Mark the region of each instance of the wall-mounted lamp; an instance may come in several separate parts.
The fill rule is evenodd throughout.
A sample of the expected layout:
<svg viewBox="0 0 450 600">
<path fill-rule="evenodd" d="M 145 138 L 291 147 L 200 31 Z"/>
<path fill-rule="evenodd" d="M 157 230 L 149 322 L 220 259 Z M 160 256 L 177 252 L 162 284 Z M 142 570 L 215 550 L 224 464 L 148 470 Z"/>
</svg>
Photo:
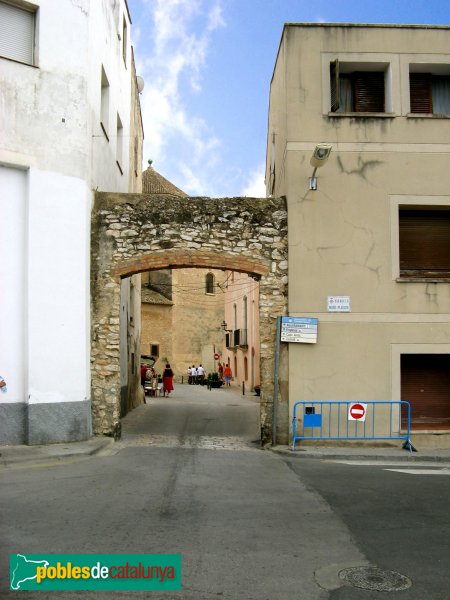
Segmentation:
<svg viewBox="0 0 450 600">
<path fill-rule="evenodd" d="M 315 176 L 317 169 L 325 164 L 328 159 L 332 149 L 332 146 L 328 144 L 318 144 L 315 148 L 310 160 L 310 163 L 314 168 L 312 175 L 309 179 L 309 190 L 317 190 L 317 179 Z"/>
<path fill-rule="evenodd" d="M 221 326 L 224 331 L 231 334 L 232 330 L 228 330 L 227 327 L 227 323 L 224 321 L 222 321 Z"/>
<path fill-rule="evenodd" d="M 144 85 L 144 80 L 141 76 L 137 76 L 136 79 L 138 92 L 141 93 L 142 93 L 145 83 Z"/>
</svg>

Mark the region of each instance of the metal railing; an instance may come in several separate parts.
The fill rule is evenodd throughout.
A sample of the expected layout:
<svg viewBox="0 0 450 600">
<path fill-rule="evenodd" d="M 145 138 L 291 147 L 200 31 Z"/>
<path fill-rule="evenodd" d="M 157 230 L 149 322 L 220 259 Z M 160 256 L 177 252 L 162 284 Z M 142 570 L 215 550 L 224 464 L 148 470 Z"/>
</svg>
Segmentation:
<svg viewBox="0 0 450 600">
<path fill-rule="evenodd" d="M 294 404 L 292 423 L 292 448 L 294 452 L 296 442 L 300 440 L 394 440 L 403 441 L 403 447 L 411 452 L 415 450 L 410 441 L 411 405 L 406 401 L 299 401 Z"/>
</svg>

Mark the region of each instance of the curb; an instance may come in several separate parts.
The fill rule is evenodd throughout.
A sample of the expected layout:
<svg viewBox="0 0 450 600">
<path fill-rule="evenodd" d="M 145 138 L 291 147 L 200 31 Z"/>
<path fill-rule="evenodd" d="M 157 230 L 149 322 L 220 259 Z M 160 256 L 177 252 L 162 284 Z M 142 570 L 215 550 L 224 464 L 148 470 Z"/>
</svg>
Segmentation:
<svg viewBox="0 0 450 600">
<path fill-rule="evenodd" d="M 0 466 L 6 466 L 24 463 L 38 463 L 62 460 L 69 458 L 88 456 L 92 456 L 100 452 L 108 446 L 114 443 L 113 438 L 105 437 L 99 437 L 81 442 L 73 442 L 34 446 L 0 446 Z"/>
<path fill-rule="evenodd" d="M 394 450 L 389 453 L 383 454 L 375 450 L 373 453 L 369 451 L 361 452 L 362 451 L 347 453 L 341 452 L 337 449 L 324 450 L 320 449 L 301 449 L 297 448 L 294 452 L 288 447 L 269 447 L 268 449 L 277 454 L 296 459 L 340 460 L 351 461 L 384 461 L 407 462 L 411 463 L 418 462 L 450 462 L 450 452 L 445 455 L 438 455 L 424 454 L 420 451 L 411 453 L 406 450 L 399 449 L 398 453 Z"/>
</svg>

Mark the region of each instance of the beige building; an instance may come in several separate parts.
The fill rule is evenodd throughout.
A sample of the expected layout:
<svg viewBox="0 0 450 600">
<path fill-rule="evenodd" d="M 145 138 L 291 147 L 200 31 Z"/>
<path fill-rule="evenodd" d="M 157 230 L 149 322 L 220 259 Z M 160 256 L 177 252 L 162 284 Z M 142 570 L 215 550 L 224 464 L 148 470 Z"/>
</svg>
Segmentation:
<svg viewBox="0 0 450 600">
<path fill-rule="evenodd" d="M 221 358 L 224 363 L 228 363 L 232 370 L 234 382 L 241 387 L 244 385 L 244 392 L 254 390 L 255 386 L 260 384 L 260 370 L 259 366 L 260 358 L 259 311 L 259 282 L 244 273 L 240 273 L 232 271 L 226 271 L 225 313 L 225 323 L 224 327 L 226 335 L 226 350 Z"/>
<path fill-rule="evenodd" d="M 450 27 L 392 25 L 286 24 L 283 31 L 271 84 L 266 172 L 267 195 L 287 197 L 289 221 L 289 316 L 318 318 L 317 343 L 289 343 L 289 404 L 302 400 L 408 400 L 412 404 L 413 428 L 433 431 L 450 429 Z M 310 159 L 319 143 L 317 160 L 312 167 Z M 313 174 L 314 167 L 324 165 Z"/>
</svg>

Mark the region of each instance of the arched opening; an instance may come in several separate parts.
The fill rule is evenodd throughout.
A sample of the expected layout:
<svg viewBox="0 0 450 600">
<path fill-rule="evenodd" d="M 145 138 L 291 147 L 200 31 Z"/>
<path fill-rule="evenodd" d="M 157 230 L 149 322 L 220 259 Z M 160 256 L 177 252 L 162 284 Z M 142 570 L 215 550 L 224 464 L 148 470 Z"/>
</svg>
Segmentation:
<svg viewBox="0 0 450 600">
<path fill-rule="evenodd" d="M 127 194 L 108 194 L 98 193 L 93 214 L 92 253 L 92 404 L 94 433 L 109 434 L 117 428 L 121 417 L 121 398 L 124 394 L 121 383 L 121 319 L 126 318 L 127 336 L 130 328 L 130 311 L 121 310 L 122 287 L 134 276 L 147 271 L 161 271 L 167 269 L 198 268 L 243 274 L 259 281 L 261 299 L 258 308 L 261 342 L 261 392 L 260 415 L 262 441 L 270 440 L 272 425 L 274 343 L 276 328 L 276 316 L 284 314 L 286 307 L 286 263 L 287 225 L 285 201 L 281 199 L 258 200 L 242 198 L 236 199 L 174 198 Z M 127 359 L 133 368 L 131 385 L 140 384 L 138 360 L 131 360 L 128 349 Z M 243 312 L 237 310 L 234 326 L 238 325 Z M 134 329 L 137 337 L 139 326 L 135 320 Z M 130 292 L 127 296 L 128 305 L 133 302 Z M 234 332 L 245 327 L 227 327 Z M 158 345 L 158 339 L 152 339 L 153 346 Z M 226 353 L 233 358 L 233 349 Z"/>
</svg>

